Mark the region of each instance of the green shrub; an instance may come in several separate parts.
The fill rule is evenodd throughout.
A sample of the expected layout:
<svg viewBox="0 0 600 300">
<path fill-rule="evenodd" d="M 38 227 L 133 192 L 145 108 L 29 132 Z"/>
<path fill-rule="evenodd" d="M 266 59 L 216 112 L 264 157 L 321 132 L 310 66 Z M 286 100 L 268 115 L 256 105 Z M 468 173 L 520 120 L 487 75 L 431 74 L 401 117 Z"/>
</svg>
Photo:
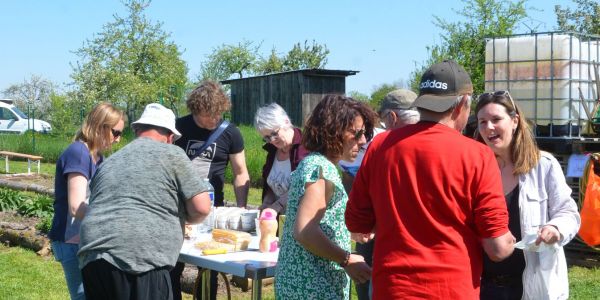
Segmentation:
<svg viewBox="0 0 600 300">
<path fill-rule="evenodd" d="M 5 188 L 0 188 L 0 211 L 8 211 L 17 210 L 22 204 L 25 199 L 23 195 L 20 192 Z"/>
<path fill-rule="evenodd" d="M 32 197 L 26 197 L 19 208 L 18 207 L 18 211 L 21 215 L 29 217 L 35 217 L 42 218 L 49 215 L 51 216 L 53 213 L 53 199 L 50 197 L 42 195 L 37 195 Z"/>
<path fill-rule="evenodd" d="M 53 198 L 44 195 L 32 194 L 28 194 L 10 189 L 4 188 L 0 188 L 0 211 L 16 211 L 20 214 L 27 217 L 35 217 L 42 218 L 53 215 Z"/>
<path fill-rule="evenodd" d="M 41 232 L 46 233 L 47 233 L 50 231 L 52 224 L 52 218 L 53 218 L 52 214 L 48 214 L 48 215 L 43 216 L 40 221 L 36 224 L 35 228 Z"/>
</svg>

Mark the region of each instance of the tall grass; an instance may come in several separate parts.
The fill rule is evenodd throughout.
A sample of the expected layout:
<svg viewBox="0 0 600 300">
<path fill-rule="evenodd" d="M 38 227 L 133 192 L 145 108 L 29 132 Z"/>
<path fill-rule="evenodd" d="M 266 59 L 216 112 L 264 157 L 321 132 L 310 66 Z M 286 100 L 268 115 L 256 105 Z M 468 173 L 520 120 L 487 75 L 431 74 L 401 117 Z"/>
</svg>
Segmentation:
<svg viewBox="0 0 600 300">
<path fill-rule="evenodd" d="M 42 134 L 36 133 L 34 137 L 30 131 L 22 135 L 14 134 L 0 134 L 0 150 L 43 156 L 43 162 L 55 163 L 58 159 L 63 151 L 67 148 L 72 141 L 75 134 L 54 133 L 50 134 Z M 133 137 L 132 131 L 127 130 L 122 138 L 120 143 L 113 146 L 113 152 L 119 149 L 128 143 Z"/>
<path fill-rule="evenodd" d="M 55 162 L 63 151 L 70 143 L 73 137 L 62 134 L 40 134 L 36 133 L 34 137 L 30 131 L 22 135 L 14 134 L 0 134 L 0 150 L 23 153 L 42 156 L 45 162 Z"/>
<path fill-rule="evenodd" d="M 22 135 L 8 134 L 0 134 L 0 150 L 30 154 L 37 155 L 44 157 L 43 162 L 51 163 L 55 163 L 62 153 L 68 146 L 71 142 L 74 134 L 35 134 L 35 150 L 34 147 L 34 142 L 30 132 Z M 246 163 L 250 177 L 252 186 L 257 187 L 261 187 L 262 181 L 262 170 L 266 157 L 266 153 L 262 148 L 264 142 L 254 127 L 242 124 L 239 128 L 244 139 Z M 120 143 L 113 145 L 113 149 L 106 154 L 107 156 L 121 148 L 134 139 L 134 136 L 131 130 L 125 130 Z M 225 172 L 226 182 L 231 183 L 233 177 L 230 164 Z"/>
<path fill-rule="evenodd" d="M 254 127 L 245 125 L 241 125 L 239 128 L 244 139 L 245 155 L 247 168 L 248 170 L 251 182 L 251 186 L 256 187 L 262 187 L 262 168 L 266 159 L 266 152 L 262 148 L 264 143 L 261 137 Z M 226 182 L 231 183 L 233 178 L 231 167 L 229 164 L 225 174 Z"/>
</svg>

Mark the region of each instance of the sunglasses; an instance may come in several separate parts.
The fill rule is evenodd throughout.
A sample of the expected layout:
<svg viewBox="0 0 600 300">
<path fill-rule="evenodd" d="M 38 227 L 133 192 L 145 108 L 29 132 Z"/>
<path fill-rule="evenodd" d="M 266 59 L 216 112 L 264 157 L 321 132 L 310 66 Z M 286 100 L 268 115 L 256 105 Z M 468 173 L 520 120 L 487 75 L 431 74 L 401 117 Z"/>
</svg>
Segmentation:
<svg viewBox="0 0 600 300">
<path fill-rule="evenodd" d="M 262 137 L 263 141 L 266 143 L 270 143 L 273 139 L 278 138 L 278 135 L 279 131 L 281 128 L 276 129 L 278 130 L 273 131 L 269 134 L 265 136 Z"/>
<path fill-rule="evenodd" d="M 485 93 L 480 95 L 478 99 L 489 97 L 503 96 L 509 99 L 510 102 L 515 112 L 517 111 L 517 108 L 513 99 L 509 91 L 501 90 L 498 91 Z"/>
<path fill-rule="evenodd" d="M 365 128 L 363 128 L 359 130 L 352 129 L 350 130 L 354 136 L 354 139 L 358 142 L 365 133 Z"/>
<path fill-rule="evenodd" d="M 114 138 L 117 138 L 122 135 L 123 132 L 118 130 L 112 129 L 111 128 L 111 132 Z"/>
</svg>

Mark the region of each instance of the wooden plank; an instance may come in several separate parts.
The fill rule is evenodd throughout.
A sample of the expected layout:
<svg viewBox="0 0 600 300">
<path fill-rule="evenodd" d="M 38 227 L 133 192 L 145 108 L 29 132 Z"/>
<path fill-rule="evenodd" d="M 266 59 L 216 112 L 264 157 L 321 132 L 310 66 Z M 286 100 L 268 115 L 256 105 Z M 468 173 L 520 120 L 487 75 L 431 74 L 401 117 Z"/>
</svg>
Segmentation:
<svg viewBox="0 0 600 300">
<path fill-rule="evenodd" d="M 15 157 L 23 158 L 27 159 L 36 160 L 40 160 L 44 158 L 42 156 L 38 156 L 26 154 L 19 153 L 6 151 L 0 151 L 0 155 L 4 156 Z"/>
</svg>

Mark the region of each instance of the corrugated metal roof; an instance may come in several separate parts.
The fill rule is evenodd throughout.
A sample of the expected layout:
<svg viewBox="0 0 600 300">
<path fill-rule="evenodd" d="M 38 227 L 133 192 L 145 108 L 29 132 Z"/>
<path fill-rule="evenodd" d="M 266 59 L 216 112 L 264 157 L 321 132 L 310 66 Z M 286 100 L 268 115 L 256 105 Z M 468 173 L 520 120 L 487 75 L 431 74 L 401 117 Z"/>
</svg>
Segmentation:
<svg viewBox="0 0 600 300">
<path fill-rule="evenodd" d="M 234 79 L 230 79 L 221 81 L 222 84 L 228 84 L 232 82 L 237 81 L 249 79 L 253 79 L 263 77 L 274 76 L 282 74 L 295 73 L 302 73 L 307 76 L 343 76 L 345 77 L 357 74 L 360 71 L 346 70 L 341 70 L 319 69 L 300 69 L 302 70 L 297 70 L 268 74 L 257 76 L 242 78 Z"/>
</svg>

